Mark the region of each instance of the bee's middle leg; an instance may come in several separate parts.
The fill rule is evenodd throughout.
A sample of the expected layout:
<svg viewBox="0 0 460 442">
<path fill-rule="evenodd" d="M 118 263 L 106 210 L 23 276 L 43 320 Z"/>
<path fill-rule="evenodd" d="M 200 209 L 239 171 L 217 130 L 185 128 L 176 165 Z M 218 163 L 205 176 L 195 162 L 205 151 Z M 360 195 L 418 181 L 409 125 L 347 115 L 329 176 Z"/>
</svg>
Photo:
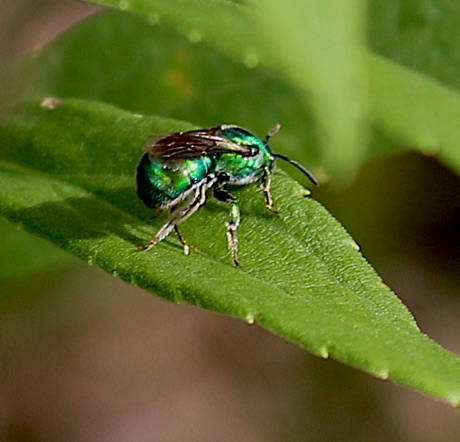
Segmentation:
<svg viewBox="0 0 460 442">
<path fill-rule="evenodd" d="M 214 197 L 219 200 L 227 203 L 231 205 L 230 215 L 229 218 L 225 224 L 227 228 L 227 237 L 228 247 L 230 251 L 233 263 L 236 267 L 240 267 L 238 259 L 238 245 L 237 230 L 241 222 L 241 219 L 239 205 L 237 198 L 230 194 L 228 191 L 221 187 L 214 188 Z"/>
</svg>

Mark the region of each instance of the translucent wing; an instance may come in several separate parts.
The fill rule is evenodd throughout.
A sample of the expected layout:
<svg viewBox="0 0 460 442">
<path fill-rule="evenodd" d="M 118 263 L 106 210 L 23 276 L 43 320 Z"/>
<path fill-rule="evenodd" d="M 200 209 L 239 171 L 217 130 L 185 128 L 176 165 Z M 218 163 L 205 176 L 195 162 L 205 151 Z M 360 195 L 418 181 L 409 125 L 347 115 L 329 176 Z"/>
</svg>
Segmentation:
<svg viewBox="0 0 460 442">
<path fill-rule="evenodd" d="M 245 156 L 250 156 L 254 154 L 251 146 L 245 146 L 237 144 L 222 135 L 222 127 L 218 126 L 213 128 L 159 135 L 155 135 L 149 138 L 144 148 L 145 152 L 152 158 L 174 159 L 196 158 L 197 157 L 220 153 L 236 153 Z"/>
</svg>

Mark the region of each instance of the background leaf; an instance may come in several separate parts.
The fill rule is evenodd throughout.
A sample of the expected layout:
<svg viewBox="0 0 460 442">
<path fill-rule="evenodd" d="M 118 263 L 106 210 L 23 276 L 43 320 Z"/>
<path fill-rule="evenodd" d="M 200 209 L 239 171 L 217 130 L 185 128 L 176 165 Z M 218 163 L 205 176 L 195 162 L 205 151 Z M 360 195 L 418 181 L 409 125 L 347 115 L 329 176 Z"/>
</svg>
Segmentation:
<svg viewBox="0 0 460 442">
<path fill-rule="evenodd" d="M 369 39 L 373 48 L 381 54 L 413 70 L 429 76 L 445 84 L 458 89 L 460 85 L 458 74 L 460 70 L 460 60 L 458 56 L 458 26 L 460 19 L 460 3 L 447 0 L 422 0 L 391 0 L 384 2 L 374 0 L 369 3 Z"/>
<path fill-rule="evenodd" d="M 312 106 L 316 114 L 316 119 L 322 151 L 322 160 L 327 167 L 340 172 L 342 176 L 352 174 L 365 156 L 366 135 L 368 114 L 366 70 L 366 63 L 364 55 L 365 43 L 365 2 L 352 0 L 347 2 L 336 0 L 329 0 L 321 2 L 306 0 L 297 0 L 281 3 L 275 0 L 252 2 L 253 6 L 257 5 L 260 31 L 269 43 L 274 63 L 266 62 L 265 64 L 277 67 L 281 75 L 292 81 L 308 100 L 304 100 L 305 108 Z M 327 23 L 327 33 L 323 30 Z M 336 146 L 342 147 L 337 151 Z"/>
<path fill-rule="evenodd" d="M 267 132 L 276 122 L 280 122 L 283 128 L 277 136 L 284 148 L 284 152 L 301 160 L 315 171 L 314 165 L 318 158 L 317 139 L 310 111 L 304 106 L 295 89 L 263 68 L 249 69 L 201 44 L 194 44 L 161 23 L 153 26 L 131 15 L 113 12 L 98 15 L 76 26 L 39 53 L 22 61 L 13 74 L 28 72 L 26 96 L 55 96 L 87 98 L 107 102 L 134 112 L 159 114 L 163 116 L 192 121 L 203 127 L 215 125 L 224 122 L 242 125 L 262 134 Z M 118 51 L 106 51 L 111 46 L 116 47 Z M 112 29 L 124 30 L 115 34 Z"/>
<path fill-rule="evenodd" d="M 452 117 L 460 111 L 460 97 L 456 91 L 445 88 L 432 79 L 425 78 L 367 52 L 356 56 L 354 51 L 360 48 L 362 9 L 352 1 L 345 7 L 352 23 L 347 31 L 334 33 L 332 38 L 339 56 L 335 57 L 330 42 L 318 46 L 313 57 L 320 51 L 328 52 L 324 65 L 320 65 L 314 78 L 305 75 L 303 64 L 298 62 L 299 56 L 298 51 L 285 49 L 295 49 L 295 39 L 285 43 L 282 50 L 274 51 L 259 35 L 262 31 L 256 24 L 256 17 L 253 10 L 232 3 L 195 1 L 187 2 L 187 8 L 183 8 L 181 0 L 165 3 L 154 0 L 135 0 L 128 2 L 120 2 L 113 0 L 103 0 L 91 2 L 119 9 L 133 11 L 148 20 L 154 15 L 154 24 L 163 19 L 186 36 L 200 34 L 200 39 L 236 59 L 243 60 L 249 58 L 256 61 L 249 66 L 260 64 L 274 69 L 287 80 L 304 78 L 304 87 L 314 99 L 311 103 L 316 121 L 320 122 L 320 144 L 324 142 L 323 162 L 330 171 L 338 176 L 357 164 L 357 159 L 366 157 L 358 133 L 361 120 L 374 122 L 376 127 L 392 140 L 384 146 L 391 148 L 397 147 L 417 149 L 423 152 L 438 153 L 441 159 L 458 173 L 459 157 L 457 146 L 460 139 L 460 132 Z M 286 34 L 287 24 L 298 30 L 297 37 L 306 45 L 311 41 L 323 41 L 323 26 L 335 28 L 341 17 L 336 12 L 340 9 L 334 0 L 330 0 L 326 6 L 317 9 L 312 6 L 307 10 L 309 3 L 293 1 L 282 7 L 287 11 L 279 29 L 273 29 L 273 21 L 280 15 L 280 11 L 273 11 L 273 19 L 269 28 L 274 40 L 279 40 L 277 33 L 293 37 L 291 32 Z M 447 2 L 431 7 L 428 2 L 421 6 L 413 2 L 402 6 L 397 2 L 392 2 L 386 9 L 394 11 L 402 10 L 402 26 L 426 16 L 424 24 L 425 36 L 436 28 L 441 29 L 452 14 L 459 18 L 458 11 Z M 330 88 L 325 87 L 322 81 L 340 85 L 345 71 L 350 71 L 350 65 L 356 66 L 356 73 L 348 84 L 349 90 L 329 99 Z M 312 14 L 312 20 L 318 19 L 319 26 L 302 27 L 301 23 L 309 22 L 307 11 Z M 365 88 L 368 82 L 370 86 L 371 111 L 368 116 Z M 359 81 L 363 82 L 358 95 L 353 98 L 354 84 Z M 337 153 L 336 147 L 338 138 L 346 146 Z M 262 5 L 260 15 L 265 11 L 268 19 L 271 9 Z M 444 34 L 452 33 L 455 28 L 448 25 Z M 298 22 L 289 18 L 289 14 L 300 16 Z M 395 33 L 395 26 L 382 35 Z M 413 129 L 424 129 L 422 135 Z M 374 11 L 385 9 L 375 5 Z M 367 69 L 367 81 L 362 79 Z M 385 37 L 375 36 L 381 42 Z M 382 21 L 389 20 L 387 13 Z M 303 54 L 304 58 L 309 59 L 309 54 Z M 336 102 L 333 107 L 325 104 Z M 331 69 L 336 76 L 331 78 Z M 175 13 L 179 8 L 183 13 Z M 399 17 L 396 13 L 390 18 Z M 355 149 L 350 147 L 354 141 Z M 199 21 L 191 17 L 200 17 Z"/>
<path fill-rule="evenodd" d="M 137 248 L 148 240 L 162 221 L 157 220 L 153 229 L 144 222 L 150 213 L 135 196 L 132 175 L 143 142 L 149 134 L 192 127 L 176 121 L 130 114 L 100 103 L 66 99 L 54 103 L 54 108 L 35 102 L 20 106 L 2 129 L 4 150 L 1 163 L 0 210 L 12 222 L 21 222 L 29 230 L 52 241 L 86 261 L 97 264 L 109 272 L 175 302 L 185 301 L 258 324 L 323 357 L 329 356 L 383 378 L 388 378 L 458 406 L 460 399 L 460 360 L 421 334 L 409 312 L 380 279 L 356 250 L 356 245 L 340 225 L 315 201 L 304 198 L 304 189 L 280 172 L 276 174 L 273 187 L 275 201 L 284 216 L 276 218 L 265 212 L 260 193 L 249 187 L 237 193 L 242 202 L 243 224 L 239 232 L 243 271 L 232 268 L 226 248 L 224 230 L 227 208 L 211 201 L 198 213 L 184 224 L 183 232 L 199 251 L 186 258 L 175 238 L 169 238 L 149 253 L 136 253 Z"/>
</svg>

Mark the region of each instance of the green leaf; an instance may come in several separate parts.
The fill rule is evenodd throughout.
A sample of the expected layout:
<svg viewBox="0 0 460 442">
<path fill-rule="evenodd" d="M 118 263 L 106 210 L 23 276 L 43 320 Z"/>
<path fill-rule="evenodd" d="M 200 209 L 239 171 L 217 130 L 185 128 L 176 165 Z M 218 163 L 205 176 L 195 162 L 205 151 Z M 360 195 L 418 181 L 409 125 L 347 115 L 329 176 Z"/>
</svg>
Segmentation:
<svg viewBox="0 0 460 442">
<path fill-rule="evenodd" d="M 253 186 L 237 192 L 242 207 L 242 225 L 239 231 L 241 270 L 232 267 L 226 245 L 224 224 L 229 208 L 210 199 L 205 207 L 183 224 L 183 233 L 198 251 L 185 257 L 176 238 L 169 237 L 148 253 L 137 251 L 139 246 L 146 243 L 162 223 L 161 219 L 148 226 L 146 220 L 152 214 L 135 196 L 133 173 L 144 141 L 150 133 L 190 129 L 190 125 L 176 121 L 132 114 L 104 104 L 78 100 L 48 100 L 42 103 L 32 102 L 18 107 L 11 118 L 2 125 L 0 135 L 4 148 L 0 163 L 0 212 L 13 222 L 21 222 L 26 229 L 51 241 L 82 259 L 98 265 L 109 272 L 174 302 L 183 301 L 258 324 L 320 356 L 329 356 L 382 378 L 389 379 L 455 405 L 460 404 L 460 360 L 421 333 L 407 309 L 381 280 L 359 253 L 354 242 L 337 222 L 320 204 L 305 196 L 305 189 L 281 172 L 275 174 L 272 188 L 275 204 L 283 215 L 277 218 L 265 210 L 261 191 Z"/>
</svg>

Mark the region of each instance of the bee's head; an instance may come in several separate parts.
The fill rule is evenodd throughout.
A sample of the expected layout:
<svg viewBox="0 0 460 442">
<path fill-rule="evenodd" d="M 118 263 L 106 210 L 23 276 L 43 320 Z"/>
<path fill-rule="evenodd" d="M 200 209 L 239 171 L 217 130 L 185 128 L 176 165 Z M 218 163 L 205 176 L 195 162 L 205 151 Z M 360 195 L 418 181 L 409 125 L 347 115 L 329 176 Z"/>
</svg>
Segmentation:
<svg viewBox="0 0 460 442">
<path fill-rule="evenodd" d="M 259 154 L 260 150 L 267 147 L 267 143 L 263 140 L 252 133 L 246 129 L 235 125 L 221 125 L 222 135 L 228 139 L 233 143 L 244 148 L 249 149 L 250 153 L 248 156 L 254 156 Z"/>
</svg>

